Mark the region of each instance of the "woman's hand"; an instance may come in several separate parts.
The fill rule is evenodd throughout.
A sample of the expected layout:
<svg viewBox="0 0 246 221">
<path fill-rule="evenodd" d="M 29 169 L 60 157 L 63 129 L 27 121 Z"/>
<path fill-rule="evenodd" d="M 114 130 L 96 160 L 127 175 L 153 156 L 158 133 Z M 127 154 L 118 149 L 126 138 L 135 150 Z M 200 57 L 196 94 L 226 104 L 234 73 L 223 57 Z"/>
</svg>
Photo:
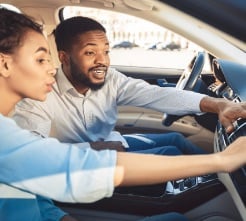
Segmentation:
<svg viewBox="0 0 246 221">
<path fill-rule="evenodd" d="M 231 172 L 245 165 L 246 165 L 246 136 L 243 136 L 238 138 L 232 143 L 223 151 L 218 154 L 220 154 L 222 158 L 221 158 L 223 166 L 223 171 L 226 172 Z"/>
</svg>

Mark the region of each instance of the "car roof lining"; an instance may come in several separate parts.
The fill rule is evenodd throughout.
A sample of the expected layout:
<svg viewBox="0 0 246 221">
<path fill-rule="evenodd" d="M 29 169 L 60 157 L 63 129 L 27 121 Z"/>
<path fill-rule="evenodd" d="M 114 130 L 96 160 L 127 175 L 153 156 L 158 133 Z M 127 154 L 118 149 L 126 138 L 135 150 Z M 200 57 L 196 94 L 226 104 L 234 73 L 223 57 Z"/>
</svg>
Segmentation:
<svg viewBox="0 0 246 221">
<path fill-rule="evenodd" d="M 162 0 L 160 1 L 169 5 L 185 12 L 205 22 L 210 25 L 214 26 L 215 28 L 219 28 L 223 31 L 245 42 L 246 40 L 246 24 L 245 26 L 246 18 L 246 5 L 244 0 L 205 0 L 207 1 L 199 0 L 188 0 L 184 1 L 176 0 Z M 219 13 L 216 9 L 220 8 Z"/>
</svg>

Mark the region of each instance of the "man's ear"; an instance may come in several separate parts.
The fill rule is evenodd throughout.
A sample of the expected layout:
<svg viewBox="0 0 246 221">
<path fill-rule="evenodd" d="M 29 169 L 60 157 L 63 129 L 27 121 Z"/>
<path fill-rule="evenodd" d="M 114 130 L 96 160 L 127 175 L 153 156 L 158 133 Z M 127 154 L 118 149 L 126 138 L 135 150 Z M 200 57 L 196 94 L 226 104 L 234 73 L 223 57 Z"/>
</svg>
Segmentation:
<svg viewBox="0 0 246 221">
<path fill-rule="evenodd" d="M 9 68 L 9 62 L 10 56 L 6 55 L 2 53 L 0 53 L 0 76 L 7 77 L 9 77 L 10 73 Z"/>
<path fill-rule="evenodd" d="M 69 57 L 65 51 L 58 51 L 58 56 L 61 63 L 66 65 L 69 64 Z"/>
</svg>

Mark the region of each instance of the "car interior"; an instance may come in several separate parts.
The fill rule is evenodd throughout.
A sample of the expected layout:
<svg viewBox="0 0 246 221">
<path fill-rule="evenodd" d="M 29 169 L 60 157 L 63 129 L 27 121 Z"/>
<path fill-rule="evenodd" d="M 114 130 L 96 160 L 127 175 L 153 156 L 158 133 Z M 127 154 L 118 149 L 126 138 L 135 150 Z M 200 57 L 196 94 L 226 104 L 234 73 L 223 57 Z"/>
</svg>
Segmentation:
<svg viewBox="0 0 246 221">
<path fill-rule="evenodd" d="M 63 9 L 68 6 L 85 7 L 122 13 L 151 21 L 159 26 L 164 27 L 195 43 L 199 49 L 193 51 L 192 55 L 184 67 L 151 67 L 131 65 L 114 64 L 110 65 L 127 76 L 134 78 L 140 78 L 159 87 L 174 87 L 184 90 L 189 90 L 215 97 L 227 99 L 236 102 L 246 102 L 246 67 L 245 16 L 246 6 L 244 1 L 199 1 L 191 0 L 182 2 L 178 1 L 134 0 L 44 0 L 40 1 L 26 0 L 5 0 L 3 4 L 9 4 L 40 21 L 44 24 L 45 30 L 50 46 L 53 60 L 58 67 L 59 63 L 52 33 L 55 27 L 63 17 Z M 246 166 L 232 173 L 220 173 L 186 178 L 156 185 L 124 187 L 117 187 L 112 197 L 103 199 L 93 203 L 67 203 L 54 201 L 56 205 L 66 211 L 79 220 L 87 221 L 108 220 L 121 221 L 136 220 L 142 217 L 174 211 L 184 213 L 190 220 L 199 221 L 246 221 Z M 119 117 L 115 129 L 123 134 L 142 133 L 166 133 L 175 131 L 181 133 L 190 140 L 210 153 L 222 151 L 238 137 L 246 135 L 246 120 L 238 119 L 234 132 L 227 134 L 224 127 L 220 123 L 216 114 L 206 113 L 182 116 L 170 115 L 145 108 L 126 106 L 122 106 L 118 108 Z M 133 49 L 124 49 L 115 48 L 116 53 L 122 51 L 130 53 Z M 219 24 L 226 21 L 227 26 Z M 159 55 L 159 60 L 165 59 Z M 229 18 L 223 18 L 228 15 L 229 10 Z M 112 48 L 112 57 L 114 52 Z"/>
</svg>

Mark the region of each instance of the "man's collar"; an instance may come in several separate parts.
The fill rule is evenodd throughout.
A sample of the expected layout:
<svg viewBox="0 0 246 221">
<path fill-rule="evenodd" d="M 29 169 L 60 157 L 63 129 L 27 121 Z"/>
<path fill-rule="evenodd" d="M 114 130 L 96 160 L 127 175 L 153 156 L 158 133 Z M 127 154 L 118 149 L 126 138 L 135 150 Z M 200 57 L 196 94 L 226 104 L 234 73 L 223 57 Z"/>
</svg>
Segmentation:
<svg viewBox="0 0 246 221">
<path fill-rule="evenodd" d="M 62 95 L 68 92 L 69 91 L 73 90 L 76 91 L 76 90 L 71 83 L 67 78 L 64 73 L 61 67 L 59 67 L 56 75 L 55 76 L 58 88 L 61 94 Z"/>
</svg>

